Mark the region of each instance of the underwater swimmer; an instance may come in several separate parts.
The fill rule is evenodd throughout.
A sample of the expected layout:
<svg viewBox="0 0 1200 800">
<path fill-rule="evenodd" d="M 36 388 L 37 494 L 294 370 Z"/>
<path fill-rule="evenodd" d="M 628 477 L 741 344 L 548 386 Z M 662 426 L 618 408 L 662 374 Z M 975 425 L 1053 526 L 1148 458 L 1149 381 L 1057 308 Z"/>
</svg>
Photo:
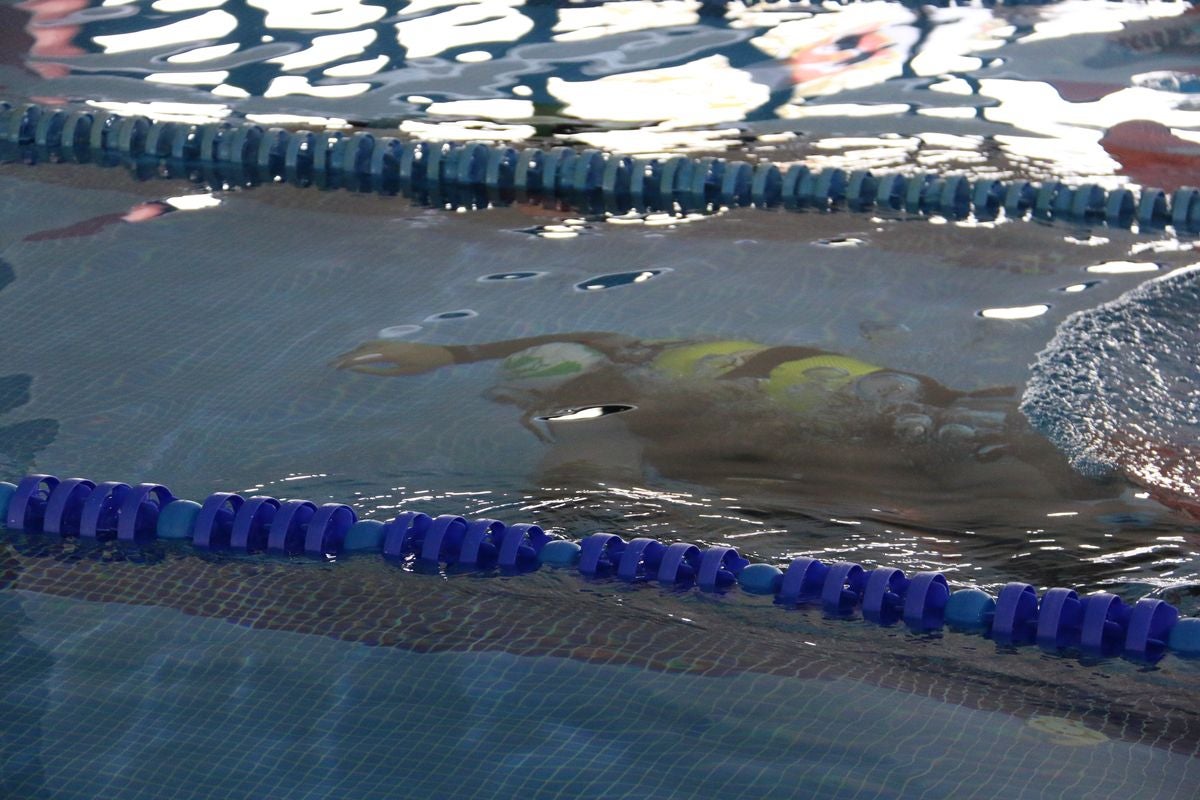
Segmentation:
<svg viewBox="0 0 1200 800">
<path fill-rule="evenodd" d="M 1019 501 L 1042 506 L 1069 497 L 1080 499 L 1114 494 L 1112 485 L 1078 476 L 1054 446 L 1030 428 L 1018 412 L 1013 387 L 970 392 L 953 390 L 926 376 L 886 369 L 845 355 L 803 346 L 769 345 L 743 340 L 690 340 L 646 341 L 606 331 L 539 336 L 474 345 L 434 345 L 391 340 L 369 341 L 334 361 L 338 368 L 375 375 L 413 375 L 455 365 L 498 361 L 498 377 L 487 396 L 522 409 L 522 424 L 552 446 L 542 470 L 556 479 L 638 480 L 648 467 L 664 477 L 719 487 L 735 483 L 742 494 L 749 486 L 858 507 L 905 509 L 948 522 L 946 505 L 969 506 L 976 521 L 989 500 L 999 507 Z"/>
</svg>

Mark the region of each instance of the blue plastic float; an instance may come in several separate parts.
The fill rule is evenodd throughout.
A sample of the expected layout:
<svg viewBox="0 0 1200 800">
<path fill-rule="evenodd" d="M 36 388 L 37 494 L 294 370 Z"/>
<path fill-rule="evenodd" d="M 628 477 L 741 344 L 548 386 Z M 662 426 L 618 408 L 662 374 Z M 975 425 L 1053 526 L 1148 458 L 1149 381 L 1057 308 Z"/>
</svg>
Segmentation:
<svg viewBox="0 0 1200 800">
<path fill-rule="evenodd" d="M 328 558 L 352 552 L 376 552 L 393 561 L 411 561 L 431 567 L 497 568 L 512 573 L 532 571 L 542 565 L 575 569 L 590 579 L 614 578 L 629 582 L 654 581 L 669 589 L 721 593 L 738 586 L 748 594 L 773 595 L 777 605 L 819 604 L 829 617 L 848 618 L 860 613 L 868 621 L 887 627 L 902 621 L 913 632 L 926 633 L 944 628 L 982 634 L 1006 645 L 1036 644 L 1049 652 L 1076 650 L 1087 656 L 1122 656 L 1139 661 L 1156 661 L 1169 650 L 1183 656 L 1200 656 L 1200 618 L 1181 618 L 1177 608 L 1158 598 L 1142 598 L 1131 606 L 1106 591 L 1084 596 L 1069 588 L 1050 588 L 1040 598 L 1031 584 L 1007 583 L 996 598 L 974 587 L 952 591 L 943 573 L 928 570 L 909 576 L 892 566 L 869 569 L 852 562 L 829 564 L 808 557 L 795 558 L 783 569 L 767 563 L 751 564 L 730 546 L 701 548 L 687 542 L 664 543 L 644 536 L 627 541 L 614 533 L 594 533 L 577 542 L 551 537 L 540 526 L 404 511 L 389 522 L 359 520 L 351 506 L 216 492 L 201 503 L 180 499 L 160 483 L 129 484 L 31 474 L 16 484 L 0 483 L 0 518 L 13 530 L 139 545 L 158 539 L 189 540 L 196 550 Z"/>
</svg>

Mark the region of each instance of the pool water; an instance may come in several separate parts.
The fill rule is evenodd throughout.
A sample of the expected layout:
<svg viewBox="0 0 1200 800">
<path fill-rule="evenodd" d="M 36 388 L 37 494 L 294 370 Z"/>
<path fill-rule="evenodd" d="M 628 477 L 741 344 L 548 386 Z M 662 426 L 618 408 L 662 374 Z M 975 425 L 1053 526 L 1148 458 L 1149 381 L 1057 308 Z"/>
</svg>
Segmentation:
<svg viewBox="0 0 1200 800">
<path fill-rule="evenodd" d="M 360 516 L 386 520 L 406 509 L 533 522 L 572 540 L 597 531 L 730 546 L 776 565 L 798 556 L 943 572 L 953 583 L 995 591 L 1008 581 L 1113 592 L 1130 601 L 1153 592 L 1197 614 L 1200 526 L 1188 503 L 1198 485 L 1194 240 L 1175 232 L 1040 223 L 751 209 L 597 215 L 549 203 L 483 208 L 428 207 L 399 197 L 295 186 L 210 184 L 204 175 L 43 161 L 0 151 L 0 479 L 36 472 L 165 483 L 196 500 L 216 490 L 352 503 Z M 548 568 L 524 576 L 428 570 L 354 556 L 328 562 L 212 554 L 165 542 L 134 550 L 11 531 L 0 534 L 0 636 L 8 689 L 0 699 L 0 797 L 583 797 L 1190 797 L 1200 769 L 1200 671 L 1173 654 L 1153 665 L 1007 647 L 964 634 L 921 635 L 782 608 L 741 592 L 713 595 L 599 581 Z M 1172 188 L 1200 183 L 1194 6 L 1180 3 L 923 7 L 894 3 L 330 3 L 313 14 L 264 0 L 251 3 L 0 3 L 0 85 L 5 97 L 203 120 L 249 116 L 266 124 L 345 125 L 423 136 L 587 145 L 642 154 L 683 153 L 841 166 Z"/>
<path fill-rule="evenodd" d="M 510 580 L 465 576 L 443 581 L 359 561 L 328 569 L 279 564 L 204 561 L 182 552 L 158 565 L 52 561 L 44 553 L 12 556 L 20 589 L 5 592 L 7 789 L 12 797 L 304 796 L 319 797 L 691 797 L 716 791 L 726 796 L 991 797 L 998 782 L 1026 798 L 1081 793 L 1105 796 L 1185 797 L 1195 776 L 1193 698 L 1170 677 L 1121 663 L 1088 668 L 1056 655 L 996 654 L 992 643 L 959 634 L 935 641 L 748 603 L 581 584 L 575 576 L 539 573 Z"/>
</svg>

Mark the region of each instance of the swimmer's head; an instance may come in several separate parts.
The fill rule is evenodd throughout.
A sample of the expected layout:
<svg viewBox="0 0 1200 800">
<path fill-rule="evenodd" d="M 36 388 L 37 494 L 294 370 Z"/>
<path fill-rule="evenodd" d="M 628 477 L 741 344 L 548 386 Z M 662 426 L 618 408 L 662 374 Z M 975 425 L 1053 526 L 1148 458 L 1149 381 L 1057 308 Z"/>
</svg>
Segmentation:
<svg viewBox="0 0 1200 800">
<path fill-rule="evenodd" d="M 879 369 L 855 378 L 852 384 L 855 396 L 867 406 L 880 412 L 885 412 L 905 405 L 920 402 L 923 394 L 923 385 L 919 378 L 910 374 Z"/>
<path fill-rule="evenodd" d="M 507 357 L 501 364 L 501 387 L 546 391 L 591 371 L 607 363 L 608 359 L 600 352 L 582 344 L 570 342 L 553 342 L 524 349 Z"/>
</svg>

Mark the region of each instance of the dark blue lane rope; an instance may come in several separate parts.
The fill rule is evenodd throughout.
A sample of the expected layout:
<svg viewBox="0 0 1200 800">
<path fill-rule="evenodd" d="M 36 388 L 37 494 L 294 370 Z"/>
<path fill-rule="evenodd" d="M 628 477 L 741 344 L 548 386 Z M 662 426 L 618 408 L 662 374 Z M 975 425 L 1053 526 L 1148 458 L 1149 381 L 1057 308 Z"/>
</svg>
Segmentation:
<svg viewBox="0 0 1200 800">
<path fill-rule="evenodd" d="M 412 561 L 430 567 L 497 568 L 510 573 L 532 572 L 541 566 L 574 567 L 587 578 L 656 583 L 683 591 L 695 585 L 701 592 L 724 592 L 736 586 L 752 594 L 773 595 L 779 606 L 818 605 L 829 616 L 846 618 L 858 615 L 884 627 L 901 621 L 914 632 L 927 633 L 949 627 L 985 635 L 1002 644 L 1035 644 L 1049 652 L 1076 650 L 1089 657 L 1120 655 L 1139 662 L 1154 662 L 1170 650 L 1182 656 L 1200 656 L 1200 618 L 1181 618 L 1177 608 L 1158 598 L 1142 598 L 1131 606 L 1112 593 L 1100 592 L 1082 597 L 1070 588 L 1051 588 L 1039 598 L 1033 586 L 1019 582 L 1007 583 L 995 598 L 973 587 L 953 591 L 942 572 L 924 571 L 910 576 L 891 566 L 868 569 L 851 562 L 827 564 L 813 558 L 795 558 L 783 569 L 764 563 L 752 564 L 730 546 L 701 548 L 685 542 L 667 544 L 646 537 L 627 540 L 613 533 L 594 533 L 577 542 L 553 537 L 536 525 L 403 512 L 390 521 L 360 520 L 351 506 L 217 492 L 201 503 L 178 499 L 162 484 L 96 483 L 87 479 L 31 474 L 16 484 L 0 483 L 0 516 L 8 529 L 143 546 L 157 539 L 190 541 L 196 550 L 328 559 L 355 552 L 374 552 L 393 562 Z"/>
<path fill-rule="evenodd" d="M 195 125 L 101 112 L 0 104 L 0 145 L 18 149 L 25 160 L 92 161 L 103 164 L 129 163 L 141 177 L 157 174 L 165 162 L 169 175 L 209 170 L 211 183 L 240 185 L 278 181 L 418 197 L 435 205 L 474 206 L 532 200 L 561 200 L 585 211 L 673 210 L 705 212 L 729 206 L 821 211 L 880 209 L 958 219 L 1030 218 L 1127 228 L 1136 222 L 1140 232 L 1162 231 L 1169 225 L 1180 235 L 1200 233 L 1200 190 L 1183 186 L 1169 196 L 1159 188 L 1106 190 L 1092 183 L 1074 187 L 1052 180 L 1040 184 L 928 172 L 907 175 L 835 168 L 813 170 L 801 163 L 782 168 L 766 160 L 754 163 L 713 157 L 640 158 L 568 147 L 514 149 L 505 145 L 423 141 L 360 133 L 295 131 L 226 122 Z"/>
</svg>

